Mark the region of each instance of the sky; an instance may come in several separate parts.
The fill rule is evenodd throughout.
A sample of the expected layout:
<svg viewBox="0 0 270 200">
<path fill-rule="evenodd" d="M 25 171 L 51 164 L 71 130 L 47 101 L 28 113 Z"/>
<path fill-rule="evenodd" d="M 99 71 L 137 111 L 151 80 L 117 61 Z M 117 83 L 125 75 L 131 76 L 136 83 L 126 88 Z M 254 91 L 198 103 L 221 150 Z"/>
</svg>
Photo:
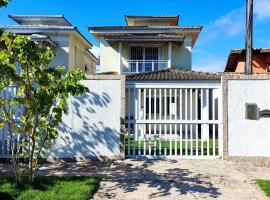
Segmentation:
<svg viewBox="0 0 270 200">
<path fill-rule="evenodd" d="M 199 71 L 208 71 L 212 72 L 224 70 L 228 55 L 231 49 L 236 48 L 245 48 L 245 6 L 246 0 L 146 0 L 53 0 L 13 0 L 7 7 L 0 9 L 0 24 L 16 24 L 8 18 L 8 14 L 37 14 L 41 15 L 50 14 L 62 14 L 85 35 L 94 46 L 93 51 L 98 55 L 98 42 L 92 37 L 87 28 L 89 26 L 125 25 L 124 15 L 180 15 L 180 25 L 201 25 L 204 27 L 193 49 L 192 69 Z M 253 42 L 255 48 L 263 48 L 270 47 L 270 0 L 254 0 L 254 35 Z"/>
</svg>

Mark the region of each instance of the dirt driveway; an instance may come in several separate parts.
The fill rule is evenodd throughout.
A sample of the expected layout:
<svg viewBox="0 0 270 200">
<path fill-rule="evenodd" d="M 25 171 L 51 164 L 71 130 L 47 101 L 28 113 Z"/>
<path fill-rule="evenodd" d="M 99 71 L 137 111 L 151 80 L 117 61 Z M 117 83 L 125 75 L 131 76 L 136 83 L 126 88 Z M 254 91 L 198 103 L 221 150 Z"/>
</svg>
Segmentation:
<svg viewBox="0 0 270 200">
<path fill-rule="evenodd" d="M 98 162 L 90 163 L 72 163 L 48 165 L 41 167 L 40 175 L 68 175 L 91 176 L 98 176 L 102 177 L 100 188 L 93 199 L 113 199 L 118 200 L 141 199 L 183 199 L 187 200 L 192 199 L 219 199 L 238 200 L 255 199 L 262 200 L 267 199 L 257 186 L 252 181 L 259 178 L 266 179 L 270 179 L 270 168 L 253 166 L 251 163 L 239 163 L 230 161 L 214 160 L 180 160 L 176 161 L 172 160 L 167 161 L 163 160 L 152 160 L 142 161 L 127 160 L 123 161 L 119 161 L 102 163 Z M 7 168 L 0 164 L 1 172 L 6 174 Z"/>
</svg>

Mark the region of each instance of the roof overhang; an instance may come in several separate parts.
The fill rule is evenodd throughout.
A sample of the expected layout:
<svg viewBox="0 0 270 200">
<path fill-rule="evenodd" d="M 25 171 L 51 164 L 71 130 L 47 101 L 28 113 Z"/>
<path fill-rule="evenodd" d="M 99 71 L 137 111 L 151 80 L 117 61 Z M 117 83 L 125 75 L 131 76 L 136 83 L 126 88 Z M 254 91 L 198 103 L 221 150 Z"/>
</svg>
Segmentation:
<svg viewBox="0 0 270 200">
<path fill-rule="evenodd" d="M 57 25 L 68 26 L 72 26 L 72 24 L 63 16 L 65 15 L 8 15 L 8 17 L 19 24 L 28 23 L 41 23 L 41 24 L 45 22 L 48 23 Z"/>
<path fill-rule="evenodd" d="M 132 26 L 134 23 L 139 22 L 147 21 L 148 22 L 162 23 L 166 23 L 172 25 L 178 25 L 179 21 L 179 15 L 163 16 L 135 16 L 125 15 L 125 20 L 127 25 Z"/>
<path fill-rule="evenodd" d="M 116 35 L 137 34 L 176 34 L 182 36 L 188 36 L 192 37 L 192 47 L 194 46 L 201 31 L 203 27 L 201 26 L 145 26 L 147 27 L 141 26 L 136 27 L 134 26 L 110 26 L 106 27 L 107 26 L 103 27 L 88 27 L 90 33 L 94 35 L 97 40 L 100 36 L 103 37 L 110 35 Z"/>
<path fill-rule="evenodd" d="M 160 34 L 156 35 L 150 34 L 128 34 L 124 35 L 109 35 L 104 37 L 106 41 L 111 42 L 170 42 L 168 41 L 182 43 L 184 39 L 184 36 L 174 35 L 170 35 Z"/>
</svg>

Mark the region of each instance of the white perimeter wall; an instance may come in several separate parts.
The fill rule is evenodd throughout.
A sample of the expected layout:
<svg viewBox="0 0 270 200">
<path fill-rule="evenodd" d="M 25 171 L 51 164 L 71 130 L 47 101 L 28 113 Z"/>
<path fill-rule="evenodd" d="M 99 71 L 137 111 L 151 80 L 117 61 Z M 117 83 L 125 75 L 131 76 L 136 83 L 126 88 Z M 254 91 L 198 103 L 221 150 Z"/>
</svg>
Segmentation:
<svg viewBox="0 0 270 200">
<path fill-rule="evenodd" d="M 270 157 L 270 118 L 262 118 L 256 121 L 250 120 L 245 119 L 245 103 L 256 103 L 261 110 L 270 109 L 270 80 L 228 80 L 228 156 L 243 156 Z"/>
<path fill-rule="evenodd" d="M 68 113 L 63 116 L 63 122 L 59 129 L 60 136 L 55 142 L 53 150 L 49 153 L 48 158 L 74 158 L 78 157 L 97 158 L 116 158 L 120 157 L 120 122 L 121 90 L 121 79 L 116 80 L 87 80 L 83 81 L 84 85 L 89 88 L 90 93 L 86 94 L 83 96 L 70 98 L 68 102 Z"/>
</svg>

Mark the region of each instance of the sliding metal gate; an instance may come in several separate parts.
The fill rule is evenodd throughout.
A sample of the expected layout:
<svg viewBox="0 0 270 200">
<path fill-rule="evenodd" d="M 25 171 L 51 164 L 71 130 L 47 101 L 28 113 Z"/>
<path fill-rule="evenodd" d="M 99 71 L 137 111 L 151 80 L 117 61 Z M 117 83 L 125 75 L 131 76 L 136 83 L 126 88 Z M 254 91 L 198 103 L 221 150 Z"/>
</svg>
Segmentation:
<svg viewBox="0 0 270 200">
<path fill-rule="evenodd" d="M 174 83 L 170 85 L 166 84 L 152 85 L 148 84 L 136 85 L 128 84 L 126 88 L 126 121 L 125 152 L 127 158 L 184 158 L 194 159 L 219 158 L 222 156 L 221 101 L 221 92 L 219 84 L 190 84 L 192 85 Z"/>
</svg>

